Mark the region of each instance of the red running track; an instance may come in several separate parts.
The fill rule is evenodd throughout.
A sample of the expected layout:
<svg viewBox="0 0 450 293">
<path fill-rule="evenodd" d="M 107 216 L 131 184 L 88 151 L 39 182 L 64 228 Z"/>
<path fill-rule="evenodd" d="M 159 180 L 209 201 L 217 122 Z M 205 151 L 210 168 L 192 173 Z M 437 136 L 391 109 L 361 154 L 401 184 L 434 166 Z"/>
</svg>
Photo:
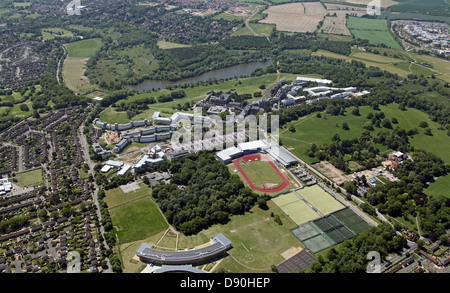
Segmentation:
<svg viewBox="0 0 450 293">
<path fill-rule="evenodd" d="M 233 160 L 233 162 L 236 167 L 243 176 L 253 190 L 270 193 L 278 192 L 284 190 L 288 185 L 289 187 L 290 183 L 277 167 L 269 158 L 260 154 L 252 154 L 250 155 L 246 155 L 240 158 Z M 240 161 L 243 160 L 247 162 L 251 160 L 252 161 L 256 160 L 254 159 L 267 161 L 273 168 L 283 180 L 282 184 L 278 186 L 271 188 L 261 188 L 256 186 L 250 179 L 240 165 Z"/>
</svg>

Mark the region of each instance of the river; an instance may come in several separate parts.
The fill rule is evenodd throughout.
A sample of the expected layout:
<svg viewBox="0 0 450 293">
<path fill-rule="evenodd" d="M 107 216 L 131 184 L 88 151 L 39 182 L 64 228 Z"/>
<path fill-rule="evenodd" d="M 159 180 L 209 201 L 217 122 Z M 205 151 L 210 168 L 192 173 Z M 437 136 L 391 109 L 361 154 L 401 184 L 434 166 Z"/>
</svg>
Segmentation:
<svg viewBox="0 0 450 293">
<path fill-rule="evenodd" d="M 238 77 L 243 76 L 249 76 L 252 72 L 258 68 L 264 68 L 273 64 L 273 60 L 269 60 L 262 62 L 255 62 L 244 64 L 235 65 L 230 67 L 210 71 L 195 77 L 188 78 L 174 82 L 170 81 L 162 80 L 146 80 L 139 84 L 135 85 L 130 85 L 127 87 L 131 90 L 140 91 L 148 91 L 154 89 L 164 89 L 172 85 L 177 85 L 189 83 L 194 83 L 200 81 L 207 81 L 212 78 L 221 79 Z"/>
</svg>

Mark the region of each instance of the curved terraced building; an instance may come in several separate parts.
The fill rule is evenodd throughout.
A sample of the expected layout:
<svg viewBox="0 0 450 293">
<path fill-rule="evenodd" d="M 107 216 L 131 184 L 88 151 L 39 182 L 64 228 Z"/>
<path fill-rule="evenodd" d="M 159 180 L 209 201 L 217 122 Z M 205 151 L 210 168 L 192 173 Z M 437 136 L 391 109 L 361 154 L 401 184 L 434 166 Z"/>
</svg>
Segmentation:
<svg viewBox="0 0 450 293">
<path fill-rule="evenodd" d="M 210 241 L 207 245 L 197 249 L 174 251 L 164 251 L 155 249 L 149 244 L 143 243 L 136 251 L 136 256 L 138 256 L 141 261 L 161 265 L 187 265 L 185 264 L 197 265 L 216 260 L 226 255 L 228 250 L 232 247 L 231 243 L 223 234 L 219 233 L 218 235 L 211 237 Z"/>
</svg>

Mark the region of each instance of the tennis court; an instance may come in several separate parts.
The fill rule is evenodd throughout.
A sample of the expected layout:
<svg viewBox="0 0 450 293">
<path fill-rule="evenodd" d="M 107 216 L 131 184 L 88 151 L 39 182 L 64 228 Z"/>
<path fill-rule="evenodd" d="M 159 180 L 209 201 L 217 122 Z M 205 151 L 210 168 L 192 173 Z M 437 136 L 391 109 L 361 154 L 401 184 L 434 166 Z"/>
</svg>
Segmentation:
<svg viewBox="0 0 450 293">
<path fill-rule="evenodd" d="M 367 223 L 349 208 L 345 208 L 329 215 L 315 219 L 303 224 L 296 228 L 291 230 L 294 236 L 302 242 L 312 253 L 316 253 L 349 239 L 367 229 L 370 227 Z"/>
<path fill-rule="evenodd" d="M 300 225 L 314 219 L 318 218 L 320 216 L 315 211 L 302 200 L 294 193 L 290 192 L 291 193 L 284 194 L 274 198 L 272 200 L 282 211 L 298 225 Z"/>
<path fill-rule="evenodd" d="M 312 205 L 321 213 L 325 215 L 336 211 L 345 207 L 325 191 L 317 185 L 312 185 L 314 186 L 306 187 L 297 191 L 302 197 Z"/>
<path fill-rule="evenodd" d="M 334 213 L 333 214 L 334 217 L 340 221 L 347 227 L 352 231 L 357 234 L 359 234 L 364 231 L 371 227 L 370 226 L 365 220 L 360 217 L 349 208 L 346 208 L 341 210 Z"/>
</svg>

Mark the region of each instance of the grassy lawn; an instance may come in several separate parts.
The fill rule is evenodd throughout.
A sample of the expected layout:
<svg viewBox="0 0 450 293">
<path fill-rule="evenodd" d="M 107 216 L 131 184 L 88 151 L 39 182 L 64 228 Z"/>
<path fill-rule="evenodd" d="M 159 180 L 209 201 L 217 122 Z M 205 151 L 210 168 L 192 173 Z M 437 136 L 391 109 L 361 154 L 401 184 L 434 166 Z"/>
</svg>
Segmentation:
<svg viewBox="0 0 450 293">
<path fill-rule="evenodd" d="M 164 49 L 182 48 L 183 47 L 190 47 L 190 45 L 188 45 L 176 43 L 165 41 L 158 41 L 157 44 L 159 48 Z"/>
<path fill-rule="evenodd" d="M 99 38 L 94 38 L 90 39 L 82 40 L 65 44 L 65 46 L 68 51 L 68 57 L 79 57 L 88 58 L 93 56 L 100 48 L 102 44 L 102 40 Z"/>
<path fill-rule="evenodd" d="M 369 40 L 370 43 L 375 45 L 384 44 L 389 47 L 397 49 L 401 49 L 400 45 L 397 42 L 391 34 L 389 29 L 387 20 L 383 19 L 374 19 L 354 17 L 348 17 L 347 22 L 347 26 L 353 35 L 357 38 Z"/>
<path fill-rule="evenodd" d="M 449 185 L 450 187 L 450 175 L 446 175 L 446 176 L 436 179 L 436 181 L 432 183 L 424 190 L 426 194 L 435 196 L 439 195 L 443 195 L 447 197 L 448 198 L 450 198 Z"/>
<path fill-rule="evenodd" d="M 119 187 L 105 191 L 106 196 L 104 199 L 110 209 L 120 205 L 134 200 L 142 197 L 151 195 L 151 188 L 150 188 L 146 185 L 142 183 L 140 185 L 141 188 L 135 191 L 132 191 L 128 193 L 123 193 L 120 187 Z"/>
<path fill-rule="evenodd" d="M 88 77 L 84 76 L 85 67 L 87 60 L 95 54 L 95 52 L 99 50 L 102 44 L 101 39 L 97 38 L 92 39 L 88 39 L 65 44 L 65 46 L 68 52 L 66 59 L 64 61 L 62 72 L 64 81 L 69 88 L 75 92 L 80 92 L 96 88 L 96 86 L 89 83 Z"/>
<path fill-rule="evenodd" d="M 284 146 L 291 150 L 294 154 L 303 159 L 309 163 L 313 163 L 317 159 L 306 156 L 305 151 L 309 149 L 312 144 L 321 145 L 327 143 L 331 143 L 331 138 L 335 133 L 339 134 L 341 139 L 351 139 L 359 137 L 364 130 L 363 127 L 364 122 L 369 121 L 366 117 L 369 112 L 375 113 L 375 111 L 369 107 L 360 107 L 360 116 L 351 115 L 352 108 L 347 109 L 346 116 L 333 116 L 321 113 L 322 117 L 318 118 L 315 113 L 298 119 L 298 120 L 288 123 L 285 128 L 280 130 L 280 138 Z M 387 118 L 397 117 L 398 124 L 393 124 L 394 129 L 397 126 L 408 130 L 416 127 L 420 132 L 409 140 L 416 149 L 423 149 L 429 152 L 434 153 L 448 163 L 450 162 L 450 149 L 447 147 L 450 142 L 450 138 L 444 130 L 439 130 L 439 124 L 431 120 L 429 116 L 425 113 L 415 109 L 408 109 L 404 111 L 399 110 L 397 104 L 392 104 L 385 106 L 380 106 L 380 110 L 384 112 Z M 426 121 L 431 130 L 433 136 L 424 135 L 424 129 L 419 127 L 420 121 Z M 393 131 L 386 128 L 376 128 L 371 132 L 373 136 L 381 130 L 386 131 Z M 350 130 L 343 130 L 341 124 L 346 121 L 349 126 Z M 295 133 L 288 130 L 290 125 L 294 125 Z M 385 147 L 379 146 L 380 152 L 387 151 Z"/>
<path fill-rule="evenodd" d="M 109 210 L 113 224 L 117 232 L 120 244 L 123 244 L 144 239 L 164 230 L 168 228 L 167 224 L 156 205 L 149 196 L 109 209 Z M 114 200 L 117 204 L 117 195 Z"/>
<path fill-rule="evenodd" d="M 248 273 L 269 272 L 271 263 L 276 265 L 285 260 L 280 254 L 290 248 L 302 246 L 301 242 L 294 237 L 290 230 L 297 226 L 275 205 L 270 201 L 268 202 L 269 210 L 263 210 L 256 208 L 252 209 L 252 212 L 241 215 L 233 216 L 227 224 L 221 225 L 215 225 L 203 231 L 196 235 L 187 237 L 181 237 L 179 247 L 193 247 L 194 242 L 197 245 L 209 241 L 209 238 L 220 233 L 224 234 L 232 243 L 233 247 L 229 252 L 240 264 L 230 257 L 225 258 L 220 264 L 218 268 L 223 268 L 226 272 L 239 273 Z M 270 215 L 272 212 L 280 216 L 283 225 L 277 224 Z M 240 265 L 242 264 L 249 268 Z"/>
<path fill-rule="evenodd" d="M 243 159 L 241 162 L 241 166 L 249 178 L 256 186 L 261 188 L 268 187 L 267 184 L 269 183 L 274 184 L 273 187 L 278 186 L 283 182 L 283 180 L 268 162 L 264 161 L 256 161 L 244 163 Z"/>
<path fill-rule="evenodd" d="M 65 29 L 59 28 L 46 28 L 41 30 L 42 37 L 47 40 L 53 39 L 56 37 L 69 37 L 73 35 L 73 33 L 72 32 Z"/>
<path fill-rule="evenodd" d="M 43 181 L 43 178 L 42 169 L 38 169 L 30 171 L 21 173 L 17 173 L 16 176 L 17 181 L 18 179 L 17 185 L 21 187 L 24 187 L 32 185 L 39 183 Z"/>
</svg>

